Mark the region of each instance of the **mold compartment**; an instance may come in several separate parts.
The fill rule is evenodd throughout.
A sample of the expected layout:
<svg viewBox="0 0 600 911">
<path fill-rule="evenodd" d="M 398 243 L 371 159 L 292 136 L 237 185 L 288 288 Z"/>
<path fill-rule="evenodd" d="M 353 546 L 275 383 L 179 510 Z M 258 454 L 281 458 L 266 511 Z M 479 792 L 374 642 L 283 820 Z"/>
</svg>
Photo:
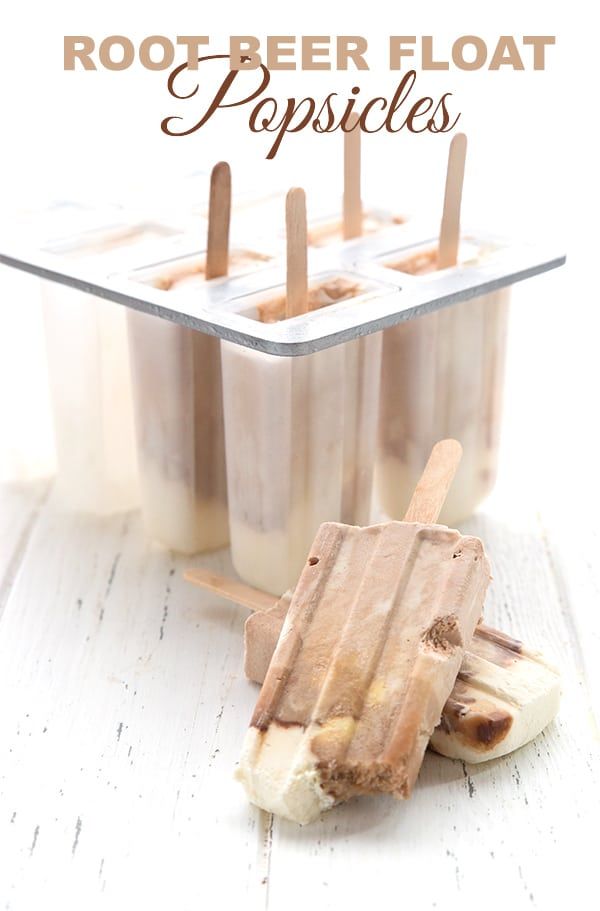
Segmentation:
<svg viewBox="0 0 600 911">
<path fill-rule="evenodd" d="M 463 447 L 463 457 L 439 521 L 453 526 L 470 516 L 493 488 L 496 476 L 500 438 L 507 328 L 511 288 L 505 287 L 452 305 L 398 324 L 383 332 L 379 433 L 376 479 L 377 494 L 384 512 L 392 518 L 402 519 L 431 448 L 437 440 L 449 437 L 457 439 Z M 458 266 L 437 270 L 437 242 L 424 243 L 377 257 L 378 264 L 410 277 L 409 281 L 436 281 L 439 289 L 459 272 L 484 265 L 498 254 L 502 247 L 466 238 L 461 242 Z"/>
<path fill-rule="evenodd" d="M 227 500 L 221 374 L 221 355 L 219 339 L 149 314 L 129 310 L 127 315 L 134 395 L 136 432 L 144 524 L 149 536 L 168 548 L 189 554 L 217 549 L 228 544 Z M 130 278 L 161 290 L 168 299 L 206 287 L 204 276 L 206 259 L 205 252 L 158 264 L 133 274 Z M 268 254 L 235 247 L 231 252 L 231 274 L 238 275 L 265 267 L 271 258 Z M 227 282 L 225 277 L 214 282 Z"/>
<path fill-rule="evenodd" d="M 270 324 L 297 320 L 318 318 L 319 311 L 336 312 L 345 305 L 363 305 L 380 295 L 396 289 L 372 278 L 340 268 L 340 270 L 321 272 L 309 277 L 308 283 L 307 312 L 289 317 L 285 316 L 286 302 L 286 287 L 282 284 L 273 286 L 265 290 L 256 291 L 234 298 L 223 304 L 222 308 L 254 321 Z"/>
</svg>

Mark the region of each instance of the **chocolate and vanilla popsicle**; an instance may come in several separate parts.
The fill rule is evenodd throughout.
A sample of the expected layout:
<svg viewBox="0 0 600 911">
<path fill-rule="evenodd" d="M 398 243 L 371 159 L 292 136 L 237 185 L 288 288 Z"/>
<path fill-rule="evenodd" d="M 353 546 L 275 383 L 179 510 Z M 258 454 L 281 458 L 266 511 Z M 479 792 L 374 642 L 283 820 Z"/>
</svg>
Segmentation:
<svg viewBox="0 0 600 911">
<path fill-rule="evenodd" d="M 501 420 L 502 397 L 510 288 L 502 288 L 393 326 L 383 333 L 379 434 L 376 483 L 379 500 L 385 514 L 391 518 L 402 517 L 427 454 L 437 438 L 452 437 L 460 441 L 465 455 L 441 515 L 441 522 L 453 525 L 468 517 L 493 488 L 496 476 Z M 449 274 L 483 261 L 492 251 L 483 245 L 476 247 L 460 236 L 460 215 L 467 142 L 464 134 L 455 134 L 450 146 L 442 217 L 438 242 L 388 255 L 380 264 L 406 274 L 413 285 L 432 280 L 430 273 Z"/>
<path fill-rule="evenodd" d="M 534 739 L 553 719 L 558 711 L 560 699 L 560 675 L 554 666 L 539 652 L 526 647 L 522 642 L 500 631 L 480 623 L 464 655 L 460 670 L 451 693 L 444 706 L 441 718 L 430 739 L 429 746 L 437 752 L 448 757 L 476 763 L 506 755 Z M 248 679 L 260 684 L 264 682 L 292 597 L 289 591 L 266 610 L 259 591 L 259 600 L 249 602 L 257 608 L 246 621 L 244 631 L 244 670 Z"/>
<path fill-rule="evenodd" d="M 232 562 L 243 581 L 279 595 L 295 584 L 314 536 L 321 523 L 328 520 L 362 524 L 369 522 L 374 469 L 381 356 L 381 333 L 376 333 L 300 357 L 279 357 L 223 340 L 221 344 L 223 399 Z M 306 265 L 306 206 L 303 190 L 292 187 L 286 201 L 286 229 L 288 233 L 287 285 L 263 294 L 247 296 L 244 314 L 267 323 L 293 318 L 304 313 L 360 300 L 366 307 L 374 286 L 352 273 L 325 273 L 309 278 Z"/>
<path fill-rule="evenodd" d="M 229 539 L 220 346 L 219 339 L 155 316 L 131 310 L 127 314 L 133 378 L 138 454 L 144 522 L 149 536 L 169 548 L 186 553 L 209 551 L 225 546 Z M 136 277 L 169 295 L 166 306 L 177 309 L 177 296 L 194 295 L 207 281 L 260 269 L 270 260 L 266 254 L 247 249 L 229 249 L 229 221 L 231 201 L 231 178 L 229 166 L 221 161 L 211 172 L 211 203 L 208 222 L 207 246 L 205 252 L 156 265 Z"/>
<path fill-rule="evenodd" d="M 410 797 L 426 748 L 459 672 L 465 650 L 480 618 L 485 593 L 490 580 L 489 566 L 481 541 L 441 526 L 407 522 L 394 522 L 362 528 L 327 522 L 320 528 L 295 591 L 246 736 L 237 775 L 253 804 L 302 824 L 312 821 L 324 810 L 355 795 L 385 792 L 400 798 Z"/>
</svg>

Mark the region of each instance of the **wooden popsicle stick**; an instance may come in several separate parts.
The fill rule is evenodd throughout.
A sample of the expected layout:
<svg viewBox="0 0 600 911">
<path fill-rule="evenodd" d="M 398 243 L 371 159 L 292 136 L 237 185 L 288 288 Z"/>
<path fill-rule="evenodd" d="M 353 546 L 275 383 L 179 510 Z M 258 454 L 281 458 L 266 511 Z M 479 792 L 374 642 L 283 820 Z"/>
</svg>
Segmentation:
<svg viewBox="0 0 600 911">
<path fill-rule="evenodd" d="M 273 607 L 279 599 L 262 591 L 232 579 L 202 568 L 194 568 L 184 571 L 184 579 L 193 584 L 216 593 L 233 602 L 248 608 L 252 611 L 265 611 Z"/>
<path fill-rule="evenodd" d="M 304 189 L 299 188 L 291 188 L 288 192 L 286 199 L 287 270 L 286 289 L 286 318 L 306 313 L 308 305 L 307 236 L 306 201 Z"/>
<path fill-rule="evenodd" d="M 456 265 L 458 254 L 460 235 L 460 216 L 467 144 L 466 134 L 460 133 L 455 135 L 450 145 L 447 170 L 443 212 L 439 240 L 437 269 L 441 269 Z"/>
<path fill-rule="evenodd" d="M 356 113 L 352 113 L 347 121 L 349 131 L 344 131 L 344 184 L 343 207 L 343 238 L 346 240 L 362 236 L 362 222 L 363 218 L 361 196 L 361 131 L 359 125 L 359 118 Z"/>
<path fill-rule="evenodd" d="M 206 280 L 228 275 L 230 216 L 231 210 L 231 172 L 228 162 L 219 162 L 213 168 L 211 173 L 208 224 L 208 233 L 205 272 Z"/>
<path fill-rule="evenodd" d="M 437 521 L 462 456 L 462 445 L 454 439 L 447 439 L 436 443 L 432 450 L 426 466 L 416 487 L 404 517 L 404 522 L 415 522 L 434 525 Z"/>
</svg>

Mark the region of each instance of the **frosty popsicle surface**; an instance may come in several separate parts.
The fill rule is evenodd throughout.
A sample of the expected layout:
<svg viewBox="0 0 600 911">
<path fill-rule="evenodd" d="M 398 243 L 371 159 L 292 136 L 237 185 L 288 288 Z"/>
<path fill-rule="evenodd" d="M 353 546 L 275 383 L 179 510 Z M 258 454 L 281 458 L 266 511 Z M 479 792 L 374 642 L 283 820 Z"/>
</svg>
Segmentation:
<svg viewBox="0 0 600 911">
<path fill-rule="evenodd" d="M 376 486 L 382 508 L 388 516 L 399 517 L 403 515 L 425 458 L 435 440 L 447 435 L 458 439 L 463 447 L 463 459 L 441 515 L 441 522 L 452 525 L 471 515 L 495 484 L 500 436 L 506 342 L 510 295 L 510 288 L 505 288 L 394 326 L 383 333 L 381 384 Z"/>
<path fill-rule="evenodd" d="M 561 688 L 559 671 L 541 654 L 525 647 L 523 643 L 499 631 L 480 624 L 466 653 L 451 695 L 447 701 L 441 719 L 430 740 L 430 745 L 437 753 L 475 763 L 506 755 L 532 740 L 550 723 L 558 712 Z"/>
<path fill-rule="evenodd" d="M 380 369 L 381 333 L 377 333 L 309 355 L 290 358 L 276 357 L 222 340 L 223 397 L 232 560 L 239 575 L 248 583 L 278 595 L 295 584 L 319 524 L 328 520 L 360 524 L 369 522 L 375 452 Z M 306 266 L 306 215 L 304 193 L 295 187 L 288 194 L 286 210 L 287 238 L 287 281 L 285 289 L 260 298 L 252 309 L 255 318 L 269 323 L 360 296 L 361 286 L 355 275 L 332 274 L 308 281 Z"/>
<path fill-rule="evenodd" d="M 233 563 L 239 575 L 250 584 L 278 595 L 295 584 L 315 533 L 321 523 L 330 519 L 362 524 L 369 521 L 375 453 L 381 334 L 375 334 L 315 354 L 292 358 L 279 358 L 226 342 L 221 342 L 230 528 Z"/>
<path fill-rule="evenodd" d="M 453 689 L 444 707 L 440 721 L 430 739 L 429 746 L 440 754 L 472 763 L 477 763 L 503 756 L 521 747 L 536 737 L 554 718 L 559 708 L 561 687 L 559 671 L 539 652 L 528 648 L 520 641 L 496 629 L 479 624 L 467 649 Z M 244 629 L 244 669 L 247 679 L 262 685 L 266 676 L 293 594 L 290 590 L 278 599 L 244 584 L 204 569 L 191 569 L 184 574 L 187 580 L 222 596 L 253 611 L 246 621 Z"/>
<path fill-rule="evenodd" d="M 129 310 L 127 316 L 131 355 L 143 514 L 146 530 L 153 539 L 178 552 L 193 553 L 214 550 L 229 543 L 228 525 L 220 345 L 216 338 L 145 313 Z M 269 261 L 266 254 L 244 249 L 229 249 L 231 177 L 228 164 L 220 161 L 212 170 L 207 245 L 205 253 L 166 263 L 142 273 L 138 278 L 172 295 L 191 294 L 208 280 L 255 270 Z"/>
<path fill-rule="evenodd" d="M 441 718 L 429 741 L 429 746 L 442 755 L 476 763 L 503 756 L 519 748 L 534 738 L 552 721 L 558 710 L 560 698 L 560 675 L 542 654 L 525 647 L 523 643 L 493 628 L 479 624 L 467 649 L 452 691 L 443 709 Z M 282 628 L 292 595 L 289 591 L 266 611 L 258 600 L 256 610 L 245 622 L 245 674 L 251 680 L 261 684 L 264 680 Z"/>
<path fill-rule="evenodd" d="M 472 762 L 479 762 L 507 754 L 533 739 L 555 717 L 560 701 L 560 677 L 557 671 L 540 653 L 527 648 L 519 641 L 498 630 L 479 624 L 465 654 L 454 688 L 444 707 L 441 719 L 430 740 L 430 746 L 444 755 Z M 249 680 L 262 684 L 266 676 L 293 594 L 290 590 L 278 599 L 252 587 L 204 568 L 186 570 L 185 579 L 253 611 L 244 625 L 244 671 Z M 412 509 L 413 514 L 428 507 L 428 518 L 433 518 L 442 505 L 439 475 L 434 484 L 422 487 L 416 494 L 417 507 Z M 450 478 L 446 474 L 446 487 Z"/>
<path fill-rule="evenodd" d="M 322 810 L 358 794 L 388 792 L 404 799 L 410 795 L 426 746 L 453 686 L 464 652 L 478 622 L 489 579 L 489 567 L 481 542 L 441 526 L 408 520 L 361 528 L 326 522 L 320 528 L 296 589 L 247 733 L 237 774 L 253 804 L 300 823 L 312 822 Z M 445 441 L 436 447 L 407 513 L 413 519 L 420 501 L 424 515 L 439 513 L 441 478 L 447 490 L 461 452 L 454 441 Z M 443 471 L 445 454 L 450 468 Z"/>
<path fill-rule="evenodd" d="M 125 310 L 114 303 L 46 280 L 42 285 L 46 343 L 57 455 L 57 488 L 59 499 L 69 508 L 103 515 L 131 509 L 139 504 L 132 393 Z M 175 232 L 161 225 L 141 222 L 86 231 L 71 240 L 53 244 L 49 251 L 70 261 L 76 260 L 91 270 L 110 271 L 126 264 L 130 269 Z"/>
<path fill-rule="evenodd" d="M 388 792 L 404 799 L 410 795 L 430 736 L 436 726 L 460 668 L 465 642 L 469 642 L 480 615 L 490 573 L 481 542 L 442 527 L 396 522 L 363 528 L 327 523 L 321 527 L 296 590 L 247 734 L 238 773 L 253 804 L 301 823 L 311 822 L 321 811 L 357 794 Z"/>
<path fill-rule="evenodd" d="M 390 517 L 399 519 L 403 514 L 424 460 L 435 440 L 452 436 L 463 444 L 463 460 L 441 516 L 441 522 L 452 525 L 469 516 L 491 490 L 495 481 L 499 442 L 507 325 L 510 289 L 505 288 L 397 325 L 385 331 L 383 339 L 379 434 L 376 474 L 376 487 L 383 510 Z M 381 264 L 421 280 L 424 275 L 442 269 L 468 267 L 467 259 L 485 255 L 485 251 L 466 252 L 460 248 L 460 209 L 466 150 L 466 137 L 458 133 L 452 141 L 449 154 L 443 214 L 438 244 L 387 257 Z"/>
</svg>

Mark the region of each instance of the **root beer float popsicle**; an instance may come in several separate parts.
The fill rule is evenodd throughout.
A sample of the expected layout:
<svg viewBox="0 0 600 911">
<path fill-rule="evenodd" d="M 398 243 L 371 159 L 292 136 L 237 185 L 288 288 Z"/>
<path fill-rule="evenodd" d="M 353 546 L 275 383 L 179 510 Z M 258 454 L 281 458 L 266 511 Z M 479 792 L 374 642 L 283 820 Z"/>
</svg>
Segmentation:
<svg viewBox="0 0 600 911">
<path fill-rule="evenodd" d="M 221 344 L 227 470 L 232 558 L 236 571 L 248 583 L 279 595 L 296 583 L 308 549 L 320 524 L 329 519 L 360 525 L 369 521 L 375 453 L 380 364 L 381 333 L 377 333 L 301 357 L 277 357 L 223 340 Z M 310 282 L 307 275 L 306 208 L 304 193 L 299 187 L 291 189 L 286 202 L 287 256 L 287 283 L 285 291 L 264 298 L 254 307 L 255 317 L 265 322 L 293 317 L 321 307 L 338 304 L 362 293 L 357 276 L 338 274 Z"/>
<path fill-rule="evenodd" d="M 168 547 L 186 553 L 212 550 L 228 544 L 228 528 L 220 353 L 218 339 L 144 313 L 128 310 L 128 327 L 134 382 L 138 452 L 145 526 L 151 537 Z M 206 255 L 197 262 L 168 269 L 152 280 L 154 285 L 174 294 L 207 280 L 226 276 L 230 269 L 229 230 L 231 198 L 231 177 L 228 163 L 220 162 L 212 170 Z M 249 253 L 236 265 L 251 267 L 254 261 Z"/>
<path fill-rule="evenodd" d="M 527 647 L 520 641 L 480 622 L 466 651 L 453 689 L 443 709 L 441 718 L 430 739 L 429 746 L 440 754 L 472 763 L 477 763 L 504 756 L 531 741 L 554 719 L 559 707 L 561 686 L 559 672 L 540 652 Z M 189 570 L 185 575 L 189 580 L 253 611 L 245 623 L 244 636 L 244 670 L 247 678 L 255 683 L 263 684 L 292 598 L 291 590 L 278 599 L 263 592 L 206 570 Z"/>
<path fill-rule="evenodd" d="M 302 824 L 314 821 L 322 811 L 356 795 L 386 792 L 403 799 L 410 796 L 428 742 L 456 679 L 466 647 L 480 618 L 485 594 L 490 580 L 489 565 L 480 540 L 429 522 L 439 511 L 439 491 L 447 488 L 461 453 L 455 441 L 443 441 L 434 450 L 405 520 L 362 528 L 327 522 L 320 527 L 296 588 L 245 739 L 237 775 L 253 804 Z"/>
<path fill-rule="evenodd" d="M 349 240 L 376 233 L 384 228 L 403 224 L 407 219 L 402 215 L 364 211 L 361 195 L 361 131 L 359 117 L 355 112 L 348 117 L 343 133 L 343 173 L 344 177 L 342 217 L 319 218 L 311 222 L 308 227 L 308 242 L 310 246 L 321 247 L 332 243 Z"/>
<path fill-rule="evenodd" d="M 389 517 L 398 518 L 404 513 L 423 461 L 436 439 L 449 436 L 460 440 L 464 453 L 462 463 L 441 516 L 441 522 L 454 524 L 469 516 L 490 491 L 495 481 L 499 439 L 510 288 L 505 288 L 399 324 L 384 331 L 383 338 L 378 456 L 376 471 L 376 487 L 382 508 Z M 381 264 L 416 277 L 465 262 L 460 244 L 460 213 L 467 138 L 459 133 L 452 141 L 449 155 L 443 215 L 438 245 L 388 257 Z M 478 255 L 478 251 L 467 253 L 467 259 Z"/>
<path fill-rule="evenodd" d="M 465 654 L 453 689 L 444 706 L 440 722 L 431 736 L 429 746 L 444 755 L 474 762 L 495 758 L 515 750 L 536 736 L 555 716 L 560 698 L 560 682 L 558 673 L 540 654 L 524 648 L 523 644 L 499 631 L 480 624 Z M 291 591 L 278 599 L 243 584 L 202 569 L 192 569 L 185 574 L 188 581 L 214 591 L 234 602 L 243 605 L 256 612 L 245 622 L 245 671 L 248 678 L 259 683 L 264 680 L 292 599 Z"/>
</svg>

